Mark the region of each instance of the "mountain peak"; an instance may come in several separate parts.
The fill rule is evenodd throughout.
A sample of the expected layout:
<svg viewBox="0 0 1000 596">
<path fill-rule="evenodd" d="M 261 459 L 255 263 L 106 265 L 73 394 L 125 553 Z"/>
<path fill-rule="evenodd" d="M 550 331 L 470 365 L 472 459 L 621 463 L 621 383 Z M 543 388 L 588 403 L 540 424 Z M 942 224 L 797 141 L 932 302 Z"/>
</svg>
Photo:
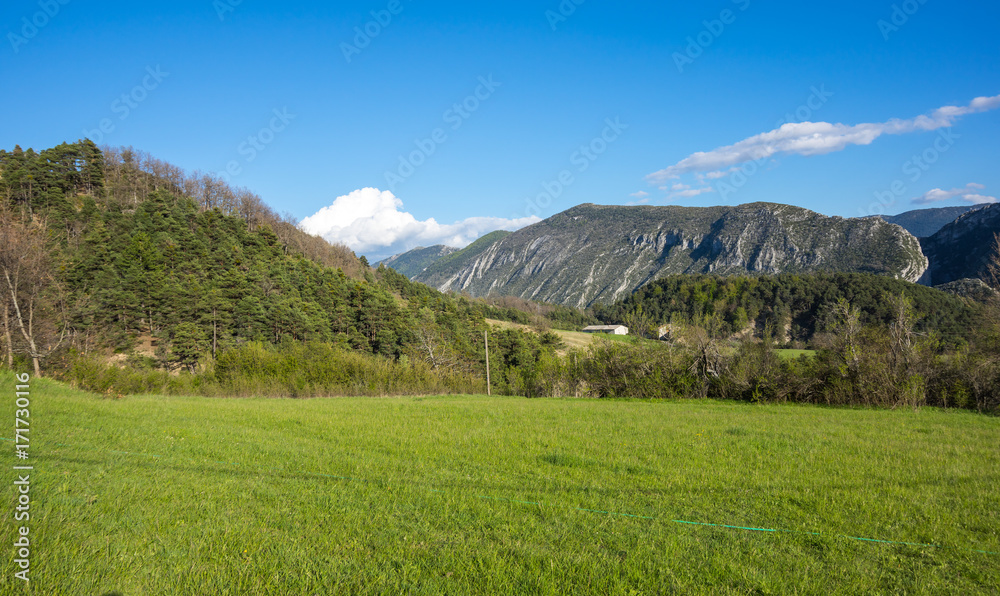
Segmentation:
<svg viewBox="0 0 1000 596">
<path fill-rule="evenodd" d="M 828 217 L 797 206 L 761 202 L 732 206 L 711 207 L 579 205 L 471 251 L 459 251 L 415 278 L 444 290 L 464 290 L 474 295 L 503 294 L 583 308 L 597 302 L 614 302 L 660 276 L 675 273 L 701 273 L 728 274 L 799 272 L 826 270 L 873 272 L 916 281 L 928 266 L 916 238 L 896 225 L 887 225 L 883 220 Z"/>
</svg>

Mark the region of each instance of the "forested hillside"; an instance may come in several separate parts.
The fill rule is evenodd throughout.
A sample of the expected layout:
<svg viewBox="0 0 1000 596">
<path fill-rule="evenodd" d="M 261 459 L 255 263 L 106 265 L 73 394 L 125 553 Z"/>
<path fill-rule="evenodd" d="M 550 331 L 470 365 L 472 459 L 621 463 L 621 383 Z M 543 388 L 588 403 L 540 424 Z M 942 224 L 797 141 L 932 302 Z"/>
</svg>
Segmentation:
<svg viewBox="0 0 1000 596">
<path fill-rule="evenodd" d="M 447 360 L 450 372 L 482 371 L 482 338 L 486 317 L 529 323 L 538 318 L 524 311 L 448 296 L 412 282 L 390 269 L 370 270 L 348 249 L 301 232 L 290 217 L 279 217 L 257 195 L 206 174 L 190 173 L 131 149 L 100 149 L 87 140 L 42 151 L 0 151 L 1 268 L 7 280 L 3 295 L 3 358 L 9 366 L 18 358 L 30 359 L 40 373 L 41 367 L 65 369 L 82 356 L 121 354 L 137 367 L 195 371 L 205 359 L 255 343 L 274 346 L 317 343 L 395 361 L 408 358 L 426 362 L 433 371 Z"/>
<path fill-rule="evenodd" d="M 936 334 L 951 344 L 965 342 L 972 336 L 983 313 L 979 305 L 943 291 L 883 276 L 853 273 L 814 273 L 801 275 L 785 274 L 773 276 L 739 276 L 677 275 L 666 277 L 638 290 L 628 298 L 612 306 L 594 305 L 595 316 L 608 323 L 623 322 L 638 331 L 650 334 L 661 325 L 669 322 L 699 325 L 725 336 L 742 333 L 761 334 L 770 327 L 776 339 L 809 343 L 817 333 L 828 330 L 835 321 L 835 308 L 840 300 L 845 300 L 858 310 L 863 324 L 889 324 L 897 314 L 893 311 L 893 298 L 904 294 L 909 299 L 918 318 L 914 331 L 924 334 Z"/>
</svg>

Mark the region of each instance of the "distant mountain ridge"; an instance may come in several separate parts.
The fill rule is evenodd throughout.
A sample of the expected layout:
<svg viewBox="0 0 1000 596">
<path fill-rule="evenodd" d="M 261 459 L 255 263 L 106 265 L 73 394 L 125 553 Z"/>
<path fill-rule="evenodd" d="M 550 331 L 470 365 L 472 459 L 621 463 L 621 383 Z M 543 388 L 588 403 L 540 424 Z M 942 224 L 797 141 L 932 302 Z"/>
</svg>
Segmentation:
<svg viewBox="0 0 1000 596">
<path fill-rule="evenodd" d="M 923 209 L 910 211 L 893 216 L 882 215 L 878 216 L 893 224 L 899 225 L 918 238 L 925 238 L 933 235 L 962 215 L 976 209 L 982 208 L 982 204 L 965 206 Z"/>
<path fill-rule="evenodd" d="M 508 236 L 513 232 L 502 230 L 497 230 L 481 237 L 466 247 L 439 259 L 427 267 L 417 278 L 429 278 L 442 276 L 453 270 L 466 260 L 475 258 L 496 242 Z"/>
<path fill-rule="evenodd" d="M 962 215 L 929 238 L 920 239 L 922 250 L 929 260 L 930 264 L 920 282 L 929 285 L 941 285 L 967 278 L 986 279 L 988 264 L 994 253 L 996 234 L 1000 233 L 1000 204 L 991 204 Z"/>
<path fill-rule="evenodd" d="M 497 294 L 584 308 L 596 302 L 611 303 L 661 276 L 673 273 L 704 273 L 733 274 L 825 271 L 867 272 L 889 275 L 910 281 L 919 279 L 928 266 L 917 239 L 903 228 L 878 218 L 861 219 L 829 217 L 798 207 L 769 203 L 756 203 L 732 207 L 622 206 L 581 205 L 533 225 L 495 239 L 484 237 L 466 249 L 439 260 L 414 279 L 442 290 L 466 291 L 475 296 Z"/>
<path fill-rule="evenodd" d="M 430 247 L 418 247 L 409 251 L 389 257 L 375 264 L 393 268 L 400 273 L 411 279 L 440 259 L 458 251 L 459 249 L 443 245 L 437 245 Z"/>
</svg>

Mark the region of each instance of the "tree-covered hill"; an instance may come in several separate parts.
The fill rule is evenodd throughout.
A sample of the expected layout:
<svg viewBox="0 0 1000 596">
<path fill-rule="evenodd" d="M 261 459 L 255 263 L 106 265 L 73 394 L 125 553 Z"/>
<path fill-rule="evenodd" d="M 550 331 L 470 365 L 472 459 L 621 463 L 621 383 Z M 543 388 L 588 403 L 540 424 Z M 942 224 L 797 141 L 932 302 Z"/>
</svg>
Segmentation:
<svg viewBox="0 0 1000 596">
<path fill-rule="evenodd" d="M 3 353 L 8 364 L 19 354 L 36 362 L 72 359 L 70 355 L 116 351 L 137 356 L 139 362 L 168 369 L 195 368 L 207 356 L 256 342 L 273 345 L 318 342 L 396 361 L 404 357 L 433 360 L 446 351 L 457 371 L 479 363 L 485 317 L 531 323 L 530 311 L 447 295 L 415 283 L 388 268 L 369 269 L 348 249 L 302 232 L 289 217 L 279 217 L 256 195 L 207 174 L 190 173 L 131 149 L 98 148 L 86 140 L 38 152 L 27 150 L 0 151 L 0 270 L 12 280 L 3 289 Z M 18 257 L 26 251 L 37 257 L 30 263 Z"/>
<path fill-rule="evenodd" d="M 922 334 L 935 333 L 948 343 L 960 343 L 970 338 L 982 313 L 979 305 L 944 291 L 883 276 L 858 273 L 814 273 L 768 276 L 744 276 L 674 275 L 658 280 L 612 306 L 596 305 L 592 310 L 605 323 L 626 323 L 640 331 L 673 322 L 700 325 L 727 337 L 750 330 L 759 335 L 769 326 L 776 337 L 806 343 L 831 326 L 834 318 L 834 307 L 842 298 L 859 310 L 864 324 L 890 324 L 894 316 L 891 298 L 904 295 L 911 300 L 919 320 L 915 329 Z"/>
</svg>

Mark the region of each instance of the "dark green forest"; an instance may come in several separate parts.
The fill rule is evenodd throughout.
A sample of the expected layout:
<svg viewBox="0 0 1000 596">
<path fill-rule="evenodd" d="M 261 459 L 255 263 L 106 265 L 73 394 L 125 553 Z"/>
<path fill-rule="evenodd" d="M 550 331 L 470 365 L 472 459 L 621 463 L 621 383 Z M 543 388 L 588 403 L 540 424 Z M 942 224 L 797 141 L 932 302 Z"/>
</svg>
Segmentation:
<svg viewBox="0 0 1000 596">
<path fill-rule="evenodd" d="M 86 140 L 49 149 L 0 151 L 0 280 L 3 333 L 0 366 L 35 371 L 111 397 L 140 392 L 234 396 L 386 395 L 471 392 L 519 395 L 633 398 L 716 398 L 752 401 L 786 401 L 890 407 L 932 405 L 995 412 L 1000 404 L 1000 313 L 995 297 L 979 304 L 941 291 L 875 275 L 830 273 L 749 277 L 673 276 L 654 282 L 618 304 L 596 306 L 588 312 L 503 297 L 480 299 L 438 292 L 386 267 L 372 268 L 347 248 L 301 232 L 292 216 L 276 214 L 258 195 L 208 174 L 185 171 L 132 148 L 100 148 Z M 626 324 L 651 340 L 598 341 L 586 349 L 567 349 L 553 329 L 574 330 L 599 321 Z M 789 360 L 778 353 L 779 346 L 814 348 L 815 354 Z M 518 323 L 527 327 L 499 328 L 490 319 Z M 489 340 L 489 386 L 485 378 Z"/>
<path fill-rule="evenodd" d="M 698 325 L 724 336 L 736 335 L 749 330 L 758 336 L 768 327 L 785 341 L 805 348 L 835 323 L 835 307 L 840 300 L 845 300 L 860 311 L 862 324 L 890 325 L 894 317 L 892 298 L 903 295 L 910 299 L 919 317 L 914 326 L 914 333 L 936 336 L 950 345 L 957 346 L 969 342 L 983 316 L 982 306 L 942 291 L 889 277 L 858 273 L 821 272 L 812 274 L 781 274 L 773 276 L 744 276 L 672 275 L 649 284 L 615 305 L 596 305 L 592 312 L 606 323 L 623 322 L 640 331 L 666 323 Z"/>
<path fill-rule="evenodd" d="M 486 388 L 471 371 L 484 371 L 486 318 L 541 325 L 592 322 L 584 314 L 566 309 L 520 304 L 518 308 L 442 294 L 386 268 L 369 269 L 345 246 L 332 246 L 297 229 L 290 218 L 277 216 L 260 198 L 244 189 L 234 189 L 211 175 L 189 174 L 132 149 L 99 149 L 87 140 L 42 151 L 0 151 L 0 195 L 4 200 L 5 269 L 19 286 L 5 291 L 4 350 L 8 366 L 18 357 L 45 363 L 56 371 L 71 370 L 75 361 L 118 354 L 138 368 L 197 372 L 206 360 L 223 362 L 221 355 L 248 346 L 322 345 L 392 362 L 422 361 L 433 371 L 446 365 L 470 390 Z M 513 336 L 536 351 L 542 346 L 536 335 L 506 330 L 497 338 L 498 364 L 515 357 L 501 353 Z M 32 321 L 21 334 L 15 306 L 32 309 Z M 26 249 L 36 257 L 32 264 L 15 260 Z M 504 370 L 500 368 L 496 377 L 503 383 Z"/>
</svg>

